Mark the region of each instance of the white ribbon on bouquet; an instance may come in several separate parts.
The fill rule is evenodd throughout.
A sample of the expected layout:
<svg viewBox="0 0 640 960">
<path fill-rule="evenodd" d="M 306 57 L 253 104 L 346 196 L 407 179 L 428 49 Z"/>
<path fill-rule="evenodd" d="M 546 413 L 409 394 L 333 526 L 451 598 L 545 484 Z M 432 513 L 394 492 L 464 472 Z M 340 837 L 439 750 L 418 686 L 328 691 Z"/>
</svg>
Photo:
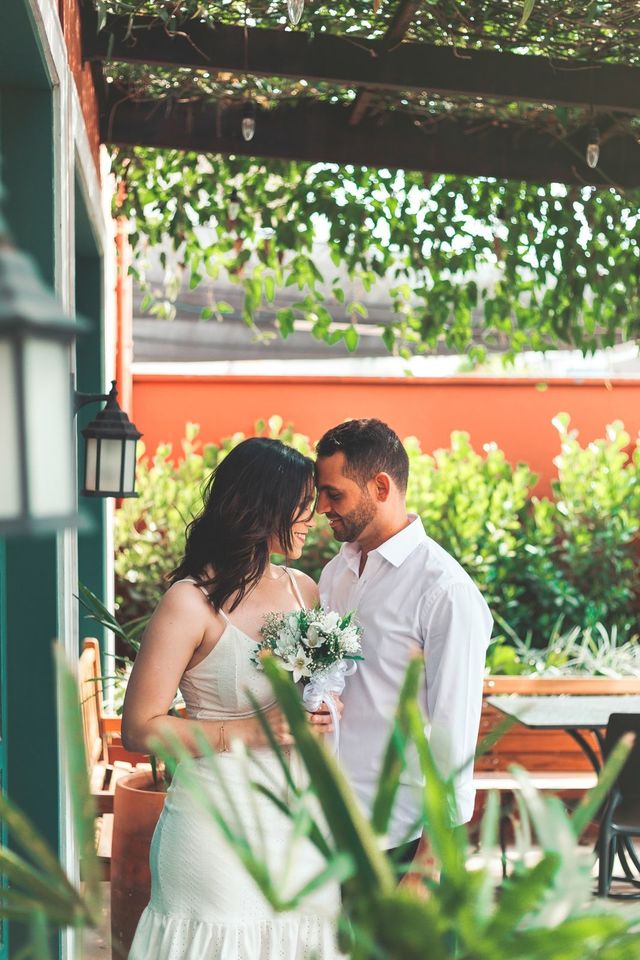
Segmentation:
<svg viewBox="0 0 640 960">
<path fill-rule="evenodd" d="M 332 694 L 340 695 L 344 690 L 346 678 L 357 671 L 357 662 L 341 659 L 325 670 L 315 675 L 305 684 L 302 695 L 304 704 L 308 712 L 313 713 L 318 711 L 323 701 L 327 705 L 332 721 L 333 728 L 331 748 L 333 752 L 337 754 L 339 745 L 339 715 Z"/>
</svg>

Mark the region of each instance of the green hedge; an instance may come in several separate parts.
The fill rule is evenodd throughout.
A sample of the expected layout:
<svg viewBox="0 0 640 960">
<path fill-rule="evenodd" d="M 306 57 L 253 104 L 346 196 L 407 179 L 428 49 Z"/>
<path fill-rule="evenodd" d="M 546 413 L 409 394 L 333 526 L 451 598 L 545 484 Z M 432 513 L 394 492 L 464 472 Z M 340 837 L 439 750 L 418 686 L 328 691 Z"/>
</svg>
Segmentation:
<svg viewBox="0 0 640 960">
<path fill-rule="evenodd" d="M 498 621 L 497 633 L 505 623 L 510 633 L 528 639 L 535 646 L 544 646 L 561 617 L 565 626 L 589 628 L 600 622 L 608 631 L 615 626 L 623 637 L 636 631 L 640 601 L 640 437 L 634 446 L 620 421 L 608 426 L 605 437 L 582 448 L 564 413 L 552 421 L 558 432 L 557 474 L 550 499 L 531 496 L 537 478 L 526 464 L 511 465 L 496 444 L 486 445 L 481 453 L 473 449 L 467 433 L 453 432 L 449 448 L 425 454 L 415 437 L 405 440 L 411 463 L 408 507 L 422 517 L 428 533 L 459 559 L 483 591 Z M 217 444 L 199 444 L 197 425 L 188 424 L 178 464 L 171 462 L 171 446 L 161 445 L 151 459 L 143 457 L 138 465 L 138 499 L 127 500 L 116 515 L 116 556 L 117 596 L 125 620 L 149 612 L 166 587 L 165 576 L 177 565 L 183 549 L 185 525 L 199 508 L 201 483 L 222 456 L 245 437 L 239 433 Z M 300 566 L 317 579 L 324 564 L 338 548 L 322 518 L 310 536 Z M 256 424 L 256 433 L 279 437 L 306 453 L 313 453 L 310 441 L 276 416 Z"/>
</svg>

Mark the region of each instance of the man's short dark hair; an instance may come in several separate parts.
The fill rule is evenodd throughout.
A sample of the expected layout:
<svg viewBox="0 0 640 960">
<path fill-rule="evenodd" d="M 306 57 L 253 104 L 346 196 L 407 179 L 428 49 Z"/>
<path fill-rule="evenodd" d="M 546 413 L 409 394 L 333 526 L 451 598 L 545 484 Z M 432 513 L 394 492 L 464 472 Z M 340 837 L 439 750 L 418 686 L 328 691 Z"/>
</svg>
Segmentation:
<svg viewBox="0 0 640 960">
<path fill-rule="evenodd" d="M 354 419 L 345 422 L 327 431 L 318 442 L 316 449 L 318 457 L 329 457 L 341 451 L 345 457 L 345 474 L 363 487 L 377 474 L 383 472 L 388 474 L 402 492 L 406 491 L 408 481 L 409 463 L 408 456 L 397 434 L 385 423 L 376 419 Z"/>
</svg>

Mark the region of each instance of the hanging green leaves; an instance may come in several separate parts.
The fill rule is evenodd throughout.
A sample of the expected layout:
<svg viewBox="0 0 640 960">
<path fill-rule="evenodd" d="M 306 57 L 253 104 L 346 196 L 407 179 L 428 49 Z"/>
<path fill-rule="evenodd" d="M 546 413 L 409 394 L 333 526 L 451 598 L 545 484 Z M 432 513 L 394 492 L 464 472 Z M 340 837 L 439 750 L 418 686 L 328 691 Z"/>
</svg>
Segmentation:
<svg viewBox="0 0 640 960">
<path fill-rule="evenodd" d="M 439 176 L 425 186 L 422 174 L 380 169 L 215 156 L 204 158 L 175 151 L 137 148 L 114 152 L 114 167 L 126 190 L 123 211 L 131 220 L 139 275 L 148 246 L 169 246 L 194 287 L 206 276 L 213 278 L 226 274 L 244 290 L 243 317 L 254 332 L 265 336 L 265 315 L 272 329 L 287 337 L 302 319 L 316 338 L 330 342 L 343 339 L 350 350 L 356 349 L 358 334 L 354 324 L 366 318 L 363 295 L 373 288 L 390 306 L 380 333 L 388 349 L 404 356 L 439 346 L 481 357 L 486 349 L 503 349 L 509 357 L 528 349 L 546 350 L 566 343 L 587 352 L 640 334 L 639 291 L 640 224 L 637 194 L 606 190 Z M 300 295 L 285 309 L 272 306 L 278 292 L 289 286 Z M 241 202 L 236 220 L 228 217 L 228 193 L 235 187 Z M 318 250 L 327 245 L 329 267 L 318 268 Z M 164 309 L 170 311 L 180 283 L 165 294 Z M 208 315 L 223 316 L 223 305 L 208 304 Z"/>
</svg>

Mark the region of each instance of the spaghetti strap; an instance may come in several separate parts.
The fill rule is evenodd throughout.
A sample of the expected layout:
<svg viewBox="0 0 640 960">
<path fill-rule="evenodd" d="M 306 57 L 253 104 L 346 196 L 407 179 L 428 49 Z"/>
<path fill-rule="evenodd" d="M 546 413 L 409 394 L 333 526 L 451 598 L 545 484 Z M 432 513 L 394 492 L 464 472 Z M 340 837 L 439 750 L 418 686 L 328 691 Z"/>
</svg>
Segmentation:
<svg viewBox="0 0 640 960">
<path fill-rule="evenodd" d="M 177 581 L 173 584 L 175 586 L 176 584 L 185 582 L 190 583 L 198 588 L 203 594 L 209 603 L 211 602 L 209 595 L 205 586 L 200 584 L 193 578 L 188 577 Z M 218 611 L 226 622 L 229 622 L 228 618 L 221 609 L 220 611 Z"/>
<path fill-rule="evenodd" d="M 200 590 L 209 601 L 209 596 L 205 587 L 197 582 L 194 578 L 188 577 L 174 582 L 173 586 L 185 582 L 190 583 L 195 586 Z"/>
<path fill-rule="evenodd" d="M 197 582 L 194 578 L 188 577 L 177 581 L 172 585 L 174 586 L 179 583 L 187 582 L 192 584 L 198 588 L 203 594 L 210 604 L 211 600 L 205 586 L 197 583 Z M 227 624 L 232 626 L 231 621 L 225 612 L 221 609 L 214 611 L 219 614 L 225 622 Z"/>
<path fill-rule="evenodd" d="M 294 593 L 299 604 L 303 610 L 306 606 L 301 594 L 295 577 L 289 567 L 284 567 L 289 577 Z"/>
</svg>

